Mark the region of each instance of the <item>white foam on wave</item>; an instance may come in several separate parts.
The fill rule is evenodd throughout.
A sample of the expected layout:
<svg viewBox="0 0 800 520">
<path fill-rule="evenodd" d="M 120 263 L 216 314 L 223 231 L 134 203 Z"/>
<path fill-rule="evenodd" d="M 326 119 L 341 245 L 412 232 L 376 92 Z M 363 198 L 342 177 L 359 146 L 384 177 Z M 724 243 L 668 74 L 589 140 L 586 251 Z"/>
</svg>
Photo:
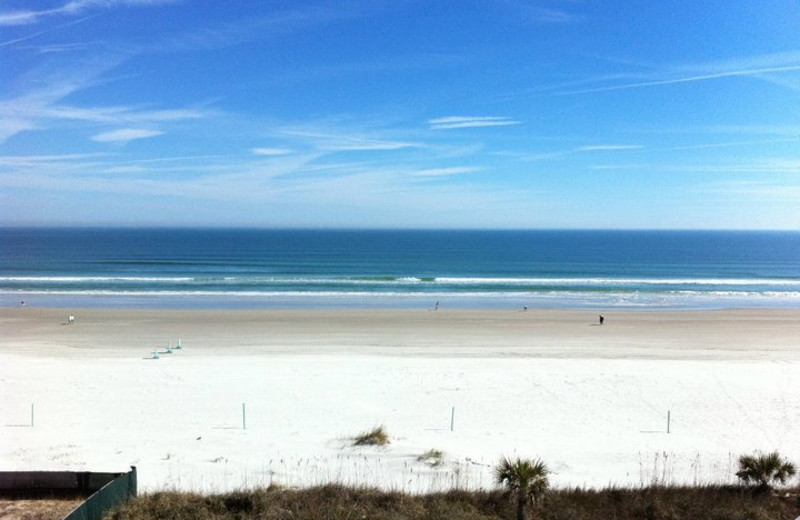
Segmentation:
<svg viewBox="0 0 800 520">
<path fill-rule="evenodd" d="M 75 283 L 98 282 L 135 282 L 158 283 L 189 282 L 195 280 L 195 277 L 137 277 L 115 276 L 54 276 L 50 277 L 42 276 L 33 276 L 29 277 L 23 276 L 0 276 L 0 282 L 20 282 L 43 283 Z"/>
<path fill-rule="evenodd" d="M 623 278 L 601 277 L 563 278 L 533 277 L 524 278 L 506 277 L 331 277 L 231 276 L 191 276 L 169 277 L 115 276 L 0 276 L 0 282 L 33 283 L 106 283 L 110 282 L 172 283 L 221 283 L 240 284 L 267 283 L 279 285 L 288 284 L 372 285 L 401 285 L 408 284 L 461 286 L 466 285 L 482 286 L 487 285 L 583 286 L 713 286 L 769 286 L 800 287 L 800 279 L 748 278 Z"/>
<path fill-rule="evenodd" d="M 800 286 L 800 280 L 794 279 L 781 279 L 697 278 L 607 278 L 601 277 L 577 278 L 470 278 L 437 277 L 435 282 L 457 285 L 462 284 L 467 285 L 500 284 L 517 285 L 557 285 L 561 286 L 582 285 L 602 286 L 607 285 L 695 285 L 712 286 L 716 285 L 753 286 L 763 285 L 786 286 Z"/>
<path fill-rule="evenodd" d="M 604 291 L 600 292 L 572 291 L 470 291 L 448 292 L 444 291 L 418 292 L 396 291 L 347 291 L 291 290 L 287 291 L 265 290 L 225 291 L 203 290 L 126 290 L 92 289 L 71 290 L 57 289 L 0 289 L 0 295 L 32 295 L 138 297 L 175 297 L 180 298 L 203 297 L 232 297 L 255 298 L 294 297 L 311 299 L 316 298 L 402 298 L 406 297 L 423 298 L 457 299 L 461 298 L 480 299 L 514 298 L 583 299 L 595 301 L 621 299 L 657 300 L 662 299 L 715 299 L 738 298 L 793 299 L 800 300 L 800 291 L 691 291 L 687 290 L 673 291 Z"/>
</svg>

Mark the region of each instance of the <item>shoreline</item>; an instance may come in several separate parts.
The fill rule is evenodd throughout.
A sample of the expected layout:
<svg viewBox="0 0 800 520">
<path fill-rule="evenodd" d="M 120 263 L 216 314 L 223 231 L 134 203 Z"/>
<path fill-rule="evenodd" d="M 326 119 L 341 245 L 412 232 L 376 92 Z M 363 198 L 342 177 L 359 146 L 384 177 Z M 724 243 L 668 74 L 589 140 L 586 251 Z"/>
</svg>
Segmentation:
<svg viewBox="0 0 800 520">
<path fill-rule="evenodd" d="M 794 383 L 799 362 L 800 310 L 608 312 L 601 327 L 592 311 L 515 310 L 227 311 L 24 308 L 0 309 L 0 467 L 5 470 L 59 470 L 118 471 L 137 465 L 142 490 L 224 491 L 273 484 L 304 486 L 332 482 L 415 492 L 493 487 L 491 469 L 501 455 L 541 457 L 554 469 L 555 486 L 635 486 L 654 483 L 725 483 L 735 480 L 735 458 L 742 453 L 778 450 L 793 461 L 800 458 L 796 440 L 800 434 L 800 387 Z M 388 447 L 356 449 L 349 445 L 351 437 L 382 423 L 392 439 Z M 442 465 L 431 467 L 417 459 L 432 448 L 444 452 Z M 150 353 L 180 339 L 184 348 L 153 360 Z M 665 433 L 666 413 L 672 412 L 672 432 Z"/>
<path fill-rule="evenodd" d="M 459 310 L 515 310 L 524 308 L 544 310 L 567 310 L 640 312 L 698 311 L 735 309 L 748 310 L 800 310 L 800 292 L 740 292 L 698 291 L 691 294 L 684 292 L 584 292 L 556 291 L 533 293 L 451 293 L 447 292 L 419 294 L 349 293 L 300 293 L 282 292 L 258 294 L 235 293 L 181 294 L 154 293 L 128 294 L 95 294 L 56 293 L 42 294 L 33 292 L 7 293 L 0 294 L 0 308 L 14 308 L 24 301 L 36 307 L 57 309 L 71 307 L 103 309 L 160 310 L 410 310 L 433 309 L 435 301 L 442 301 L 442 309 Z"/>
<path fill-rule="evenodd" d="M 126 356 L 131 351 L 145 351 L 177 344 L 178 340 L 202 353 L 212 351 L 217 355 L 333 354 L 407 355 L 427 357 L 495 357 L 647 359 L 776 359 L 799 360 L 800 310 L 776 309 L 745 309 L 694 311 L 612 311 L 603 313 L 606 324 L 599 325 L 597 312 L 581 310 L 349 310 L 244 310 L 58 309 L 25 307 L 0 309 L 0 323 L 6 332 L 0 343 L 3 352 L 51 356 Z M 67 324 L 69 314 L 76 317 L 75 324 Z"/>
</svg>

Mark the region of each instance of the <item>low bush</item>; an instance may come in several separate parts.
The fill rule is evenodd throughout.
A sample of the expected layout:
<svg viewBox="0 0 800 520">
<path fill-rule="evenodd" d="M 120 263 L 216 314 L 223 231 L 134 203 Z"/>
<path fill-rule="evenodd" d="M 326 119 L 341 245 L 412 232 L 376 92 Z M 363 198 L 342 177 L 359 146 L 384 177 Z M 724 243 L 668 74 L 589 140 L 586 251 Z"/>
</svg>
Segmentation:
<svg viewBox="0 0 800 520">
<path fill-rule="evenodd" d="M 137 497 L 108 516 L 106 520 L 315 520 L 353 519 L 388 520 L 510 520 L 516 517 L 514 505 L 500 490 L 472 492 L 460 490 L 424 495 L 416 495 L 334 485 L 305 489 L 286 489 L 275 487 L 259 490 L 207 496 L 187 493 L 156 493 Z M 598 490 L 572 489 L 552 490 L 545 495 L 535 517 L 542 520 L 759 520 L 792 519 L 800 515 L 800 502 L 797 489 L 785 491 L 780 496 L 735 486 L 679 487 L 656 486 L 636 489 L 614 488 Z"/>
</svg>

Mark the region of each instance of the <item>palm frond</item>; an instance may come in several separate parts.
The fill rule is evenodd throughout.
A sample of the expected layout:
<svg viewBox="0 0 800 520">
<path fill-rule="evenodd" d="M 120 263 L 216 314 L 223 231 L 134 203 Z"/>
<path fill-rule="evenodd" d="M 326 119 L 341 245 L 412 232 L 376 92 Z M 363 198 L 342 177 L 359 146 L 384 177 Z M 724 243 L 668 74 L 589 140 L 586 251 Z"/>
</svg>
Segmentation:
<svg viewBox="0 0 800 520">
<path fill-rule="evenodd" d="M 518 458 L 514 459 L 503 457 L 494 469 L 495 479 L 498 484 L 503 485 L 510 491 L 521 492 L 527 495 L 537 496 L 546 490 L 549 486 L 549 481 L 548 476 L 550 472 L 545 463 L 539 459 L 531 460 L 526 460 Z"/>
<path fill-rule="evenodd" d="M 776 451 L 767 454 L 759 453 L 752 455 L 743 455 L 739 457 L 739 470 L 735 475 L 745 484 L 754 484 L 764 488 L 771 488 L 772 482 L 777 482 L 782 485 L 786 483 L 790 478 L 796 474 L 796 468 L 792 463 L 782 458 L 779 453 Z"/>
</svg>

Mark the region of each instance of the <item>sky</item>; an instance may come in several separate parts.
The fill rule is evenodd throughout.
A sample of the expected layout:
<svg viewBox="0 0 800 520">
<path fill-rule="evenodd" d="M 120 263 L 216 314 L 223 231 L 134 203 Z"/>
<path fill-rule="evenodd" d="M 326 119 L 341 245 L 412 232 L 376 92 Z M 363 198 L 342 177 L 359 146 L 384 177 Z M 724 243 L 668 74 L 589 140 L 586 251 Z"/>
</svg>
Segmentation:
<svg viewBox="0 0 800 520">
<path fill-rule="evenodd" d="M 273 0 L 0 0 L 0 226 L 199 226 L 377 228 L 800 229 L 800 2 L 796 0 L 708 0 L 703 2 L 634 0 Z"/>
</svg>

